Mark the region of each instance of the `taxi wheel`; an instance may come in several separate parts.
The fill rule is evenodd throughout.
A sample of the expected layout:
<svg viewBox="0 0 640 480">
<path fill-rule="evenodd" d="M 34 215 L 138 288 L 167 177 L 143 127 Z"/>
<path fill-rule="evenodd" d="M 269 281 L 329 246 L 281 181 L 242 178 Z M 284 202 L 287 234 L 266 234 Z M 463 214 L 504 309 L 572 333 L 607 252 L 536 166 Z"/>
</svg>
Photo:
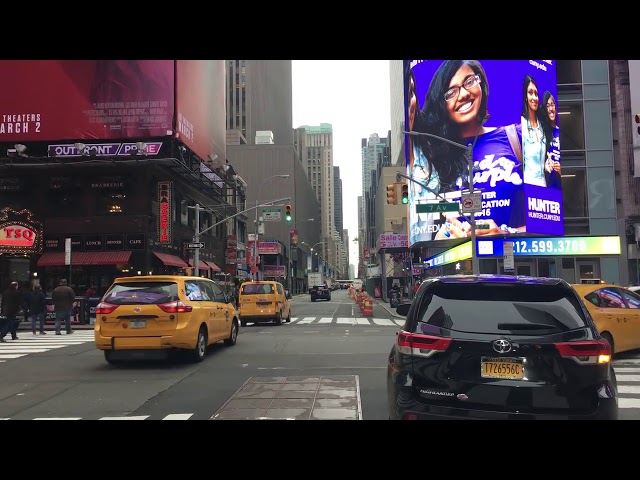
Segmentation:
<svg viewBox="0 0 640 480">
<path fill-rule="evenodd" d="M 276 316 L 274 320 L 275 325 L 281 325 L 282 323 L 282 316 L 280 312 L 276 315 Z"/>
<path fill-rule="evenodd" d="M 119 361 L 117 360 L 114 360 L 113 355 L 113 351 L 111 350 L 104 350 L 104 353 L 105 359 L 109 364 L 114 365 L 122 362 Z"/>
<path fill-rule="evenodd" d="M 238 325 L 236 320 L 233 320 L 231 328 L 230 336 L 226 339 L 224 340 L 224 344 L 228 346 L 232 346 L 236 344 L 237 342 L 238 329 Z"/>
<path fill-rule="evenodd" d="M 191 353 L 192 360 L 195 362 L 201 362 L 205 358 L 207 350 L 207 338 L 206 329 L 202 326 L 199 331 L 198 334 L 195 348 Z"/>
<path fill-rule="evenodd" d="M 604 338 L 602 339 L 606 340 L 609 344 L 611 349 L 612 359 L 615 353 L 614 347 L 615 347 L 613 339 L 610 333 L 606 332 L 605 332 L 600 335 Z"/>
</svg>

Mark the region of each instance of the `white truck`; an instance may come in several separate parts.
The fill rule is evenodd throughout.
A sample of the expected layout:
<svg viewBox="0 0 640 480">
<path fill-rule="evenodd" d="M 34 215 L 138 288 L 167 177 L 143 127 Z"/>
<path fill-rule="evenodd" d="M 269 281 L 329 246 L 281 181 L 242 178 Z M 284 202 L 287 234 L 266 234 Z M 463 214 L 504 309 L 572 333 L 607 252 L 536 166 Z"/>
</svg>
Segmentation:
<svg viewBox="0 0 640 480">
<path fill-rule="evenodd" d="M 323 285 L 325 282 L 323 278 L 323 274 L 320 272 L 311 272 L 313 273 L 308 273 L 308 286 L 307 284 L 309 291 L 314 286 L 319 285 Z"/>
</svg>

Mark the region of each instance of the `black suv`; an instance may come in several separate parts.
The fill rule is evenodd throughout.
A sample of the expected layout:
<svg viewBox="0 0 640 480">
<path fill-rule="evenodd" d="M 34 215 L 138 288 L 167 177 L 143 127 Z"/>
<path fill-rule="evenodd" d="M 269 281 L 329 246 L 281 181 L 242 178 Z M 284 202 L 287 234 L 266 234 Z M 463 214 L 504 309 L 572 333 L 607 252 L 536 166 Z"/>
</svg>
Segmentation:
<svg viewBox="0 0 640 480">
<path fill-rule="evenodd" d="M 571 286 L 561 279 L 489 275 L 441 277 L 424 282 L 412 303 L 399 306 L 397 312 L 408 317 L 389 354 L 387 375 L 389 418 L 413 420 L 435 418 L 480 419 L 618 419 L 617 387 L 611 360 L 611 347 L 598 333 L 593 321 L 581 300 Z"/>
<path fill-rule="evenodd" d="M 324 285 L 315 285 L 310 289 L 311 301 L 314 302 L 319 298 L 323 298 L 329 301 L 331 300 L 331 292 L 326 284 Z"/>
</svg>

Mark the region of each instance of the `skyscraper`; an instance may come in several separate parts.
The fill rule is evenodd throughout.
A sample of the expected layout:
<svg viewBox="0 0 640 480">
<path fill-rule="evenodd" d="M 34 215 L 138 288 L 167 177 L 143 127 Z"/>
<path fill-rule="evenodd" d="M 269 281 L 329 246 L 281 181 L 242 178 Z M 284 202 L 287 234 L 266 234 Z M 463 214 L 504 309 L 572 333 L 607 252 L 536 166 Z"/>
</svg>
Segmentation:
<svg viewBox="0 0 640 480">
<path fill-rule="evenodd" d="M 292 131 L 292 60 L 227 60 L 226 80 L 227 144 L 255 144 L 256 131 L 273 131 L 273 144 L 288 145 L 293 144 Z"/>
<path fill-rule="evenodd" d="M 334 223 L 336 230 L 343 241 L 345 241 L 343 233 L 343 215 L 342 192 L 342 181 L 340 177 L 340 168 L 333 166 L 334 178 L 333 180 L 334 184 L 334 194 L 335 198 L 334 207 Z"/>
</svg>

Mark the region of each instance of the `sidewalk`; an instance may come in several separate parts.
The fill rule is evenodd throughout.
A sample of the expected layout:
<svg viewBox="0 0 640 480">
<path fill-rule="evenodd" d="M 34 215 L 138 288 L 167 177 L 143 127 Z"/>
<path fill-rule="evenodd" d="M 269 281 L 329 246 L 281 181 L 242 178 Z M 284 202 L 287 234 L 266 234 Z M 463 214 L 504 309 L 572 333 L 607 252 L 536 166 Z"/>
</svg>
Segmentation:
<svg viewBox="0 0 640 480">
<path fill-rule="evenodd" d="M 396 309 L 391 309 L 388 305 L 388 303 L 380 299 L 374 299 L 377 305 L 378 305 L 385 309 L 388 313 L 394 317 L 402 319 L 405 319 L 406 317 L 396 314 L 398 313 L 394 310 Z M 407 302 L 402 302 L 405 303 L 409 303 Z"/>
<path fill-rule="evenodd" d="M 71 324 L 72 330 L 94 330 L 94 325 L 86 324 Z M 18 326 L 17 331 L 31 331 L 31 324 L 30 320 L 26 323 L 23 319 Z M 51 331 L 55 331 L 55 323 L 45 324 L 44 330 L 48 332 Z M 65 329 L 64 322 L 60 328 L 63 330 Z M 36 323 L 36 330 L 39 330 L 39 325 Z"/>
</svg>

